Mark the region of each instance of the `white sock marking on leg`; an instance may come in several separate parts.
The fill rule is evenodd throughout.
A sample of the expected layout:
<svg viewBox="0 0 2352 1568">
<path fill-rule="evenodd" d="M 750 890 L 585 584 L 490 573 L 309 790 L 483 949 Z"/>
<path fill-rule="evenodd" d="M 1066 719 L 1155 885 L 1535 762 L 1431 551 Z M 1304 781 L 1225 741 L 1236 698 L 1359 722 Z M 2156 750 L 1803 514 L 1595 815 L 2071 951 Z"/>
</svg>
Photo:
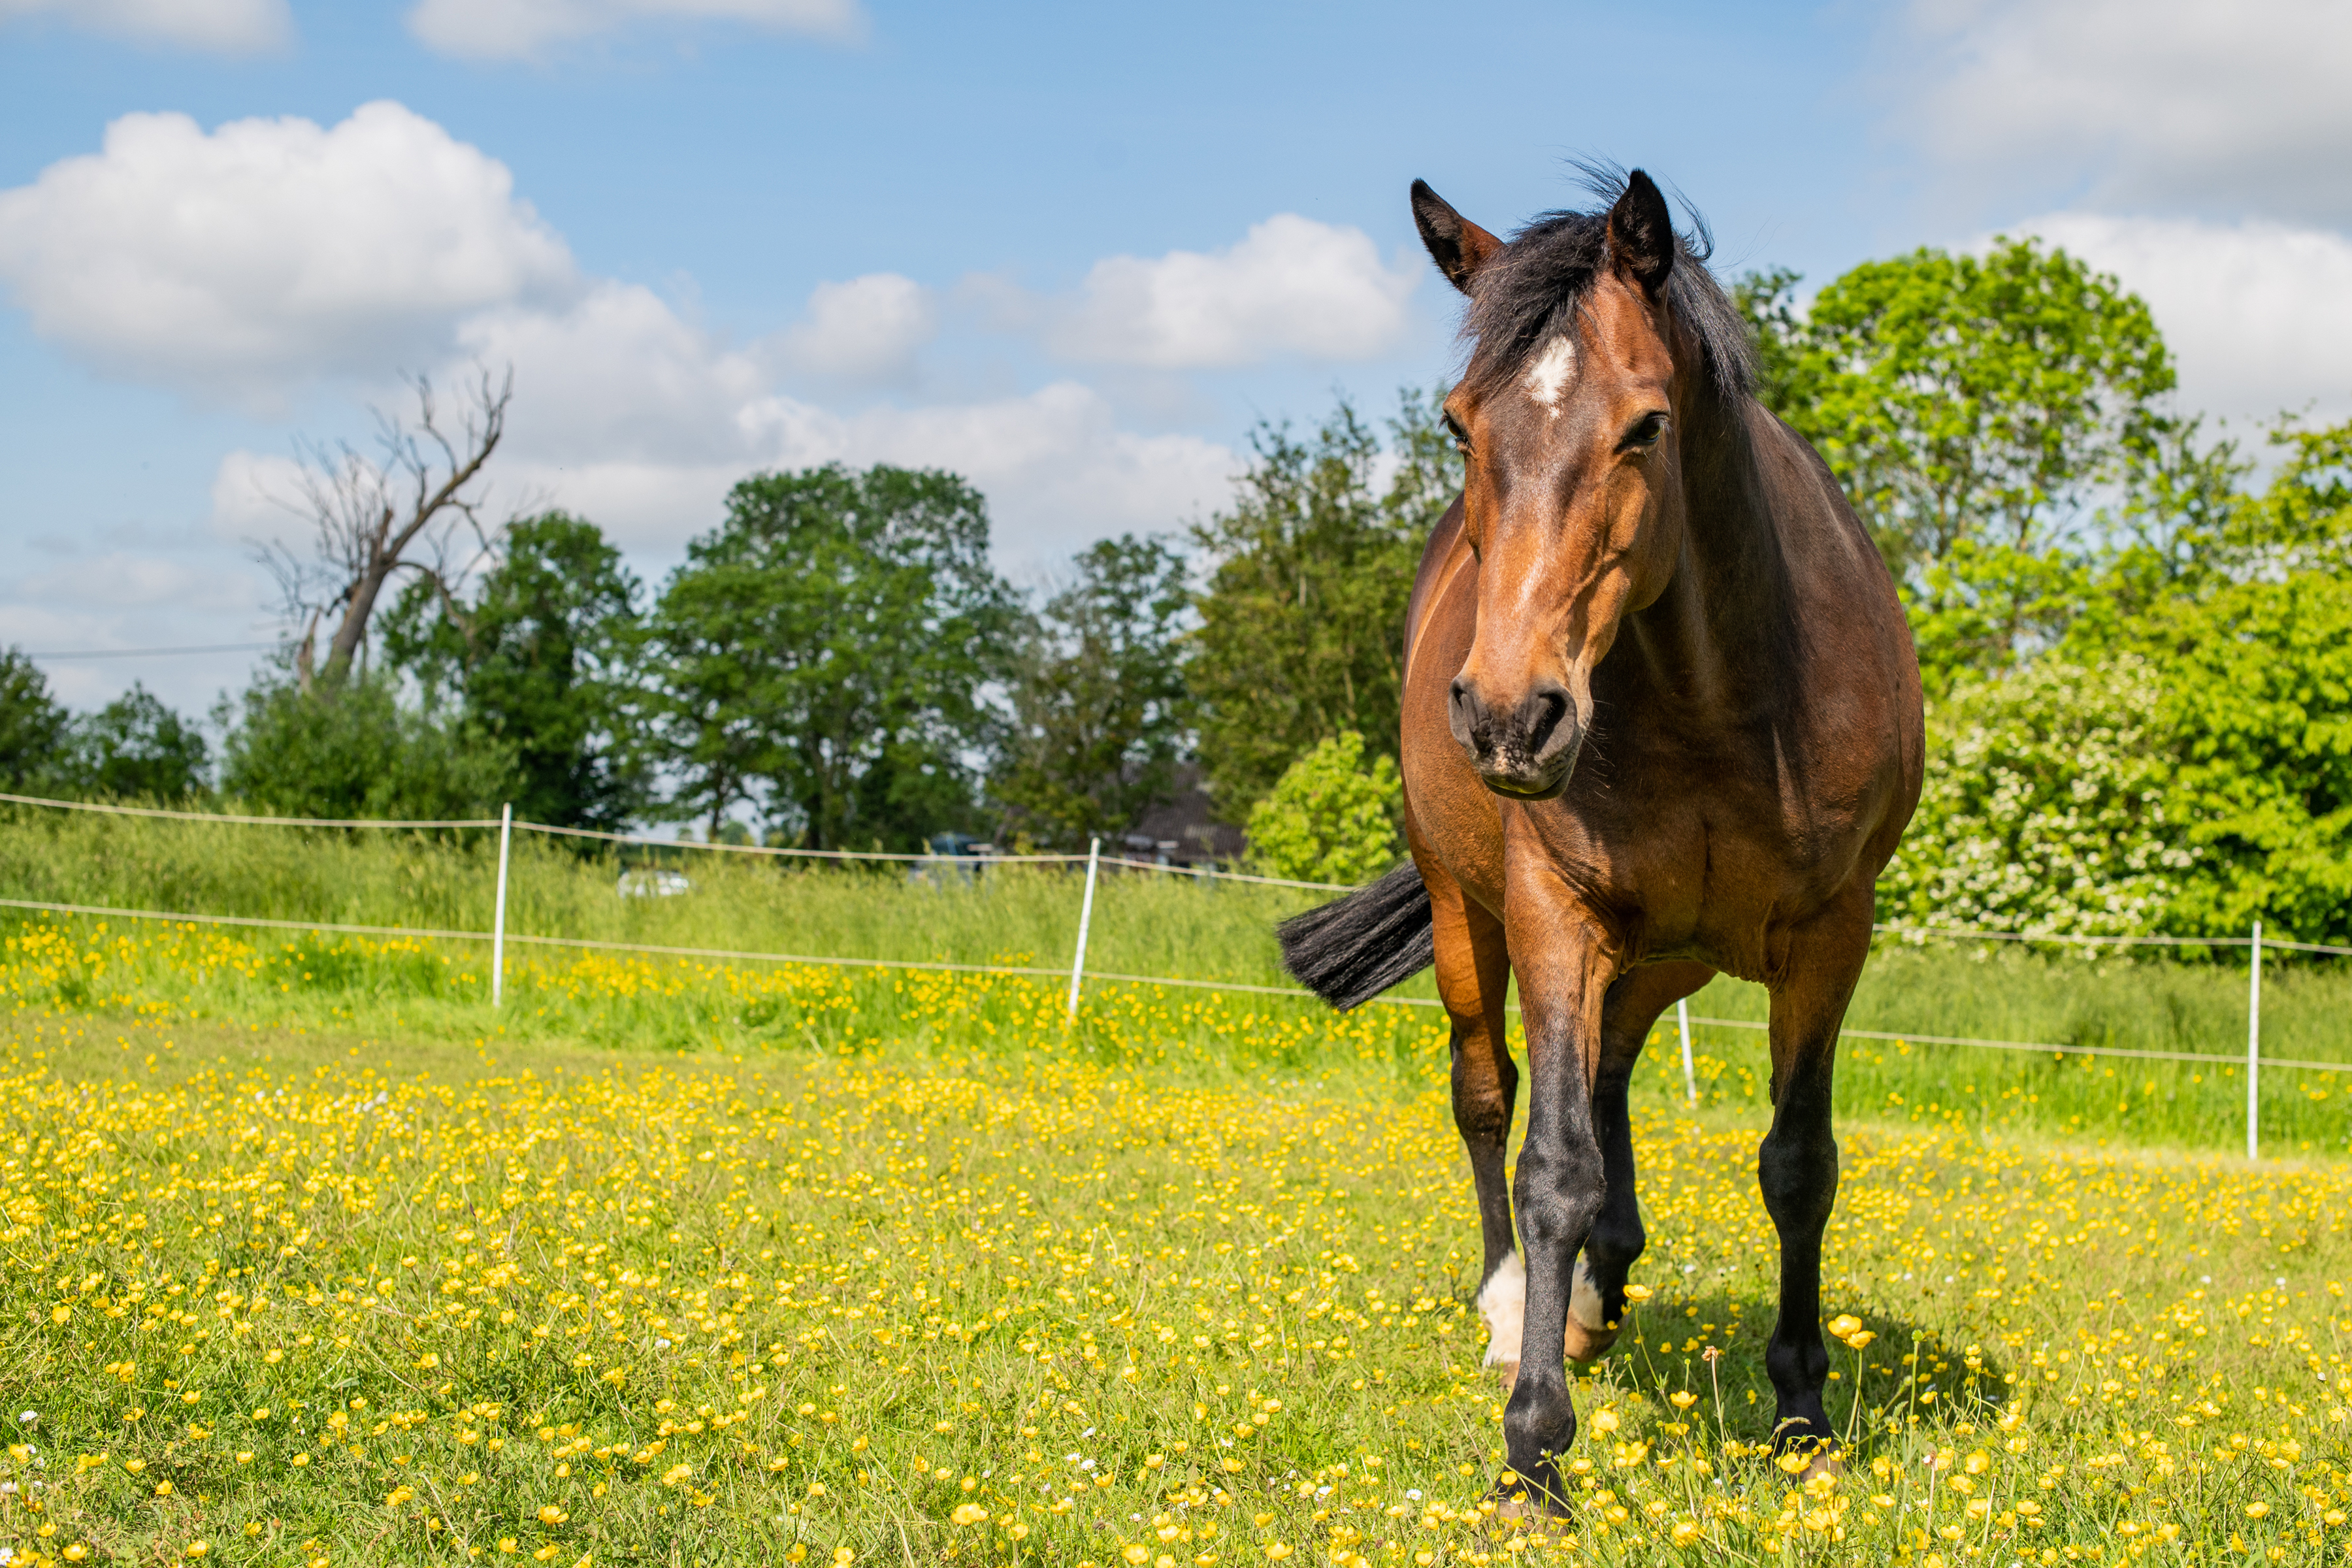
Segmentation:
<svg viewBox="0 0 2352 1568">
<path fill-rule="evenodd" d="M 1570 1313 L 1586 1330 L 1597 1332 L 1603 1331 L 1605 1326 L 1601 1297 L 1588 1264 L 1580 1254 L 1575 1265 L 1571 1289 Z"/>
<path fill-rule="evenodd" d="M 1482 1364 L 1494 1365 L 1520 1361 L 1525 1305 L 1526 1276 L 1523 1262 L 1517 1253 L 1510 1254 L 1484 1285 L 1475 1302 L 1489 1329 L 1489 1340 Z"/>
</svg>

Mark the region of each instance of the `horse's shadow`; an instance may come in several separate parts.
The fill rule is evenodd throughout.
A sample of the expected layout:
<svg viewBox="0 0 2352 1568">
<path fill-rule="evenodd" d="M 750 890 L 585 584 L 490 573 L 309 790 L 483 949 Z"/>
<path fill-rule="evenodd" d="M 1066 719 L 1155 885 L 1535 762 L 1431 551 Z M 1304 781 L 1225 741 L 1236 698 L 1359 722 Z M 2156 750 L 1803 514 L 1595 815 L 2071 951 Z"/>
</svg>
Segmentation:
<svg viewBox="0 0 2352 1568">
<path fill-rule="evenodd" d="M 1588 1387 L 1591 1395 L 1619 1394 L 1649 1408 L 1661 1436 L 1679 1436 L 1693 1431 L 1759 1444 L 1771 1438 L 1776 1403 L 1764 1356 L 1774 1317 L 1770 1306 L 1720 1294 L 1654 1300 L 1633 1310 L 1613 1351 L 1590 1370 Z M 1990 1424 L 2011 1392 L 2009 1377 L 1989 1345 L 1955 1345 L 1932 1329 L 1899 1319 L 1865 1315 L 1863 1327 L 1873 1336 L 1860 1351 L 1825 1333 L 1831 1368 L 1823 1405 L 1837 1434 L 1859 1440 L 1895 1426 L 1946 1428 Z"/>
</svg>

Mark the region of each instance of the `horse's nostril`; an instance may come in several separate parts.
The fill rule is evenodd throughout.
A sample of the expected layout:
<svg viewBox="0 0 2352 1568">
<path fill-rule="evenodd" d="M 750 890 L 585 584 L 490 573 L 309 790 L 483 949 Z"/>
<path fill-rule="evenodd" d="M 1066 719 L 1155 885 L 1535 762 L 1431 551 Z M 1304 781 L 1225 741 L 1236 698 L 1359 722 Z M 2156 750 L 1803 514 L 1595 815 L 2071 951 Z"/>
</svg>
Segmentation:
<svg viewBox="0 0 2352 1568">
<path fill-rule="evenodd" d="M 1449 728 L 1458 742 L 1467 746 L 1474 743 L 1474 736 L 1482 729 L 1480 707 L 1466 678 L 1458 676 L 1450 684 L 1448 690 L 1448 715 Z"/>
<path fill-rule="evenodd" d="M 1558 734 L 1570 710 L 1568 695 L 1563 689 L 1555 686 L 1542 689 L 1530 697 L 1526 710 L 1527 716 L 1526 733 L 1528 752 L 1532 755 L 1541 756 Z"/>
</svg>

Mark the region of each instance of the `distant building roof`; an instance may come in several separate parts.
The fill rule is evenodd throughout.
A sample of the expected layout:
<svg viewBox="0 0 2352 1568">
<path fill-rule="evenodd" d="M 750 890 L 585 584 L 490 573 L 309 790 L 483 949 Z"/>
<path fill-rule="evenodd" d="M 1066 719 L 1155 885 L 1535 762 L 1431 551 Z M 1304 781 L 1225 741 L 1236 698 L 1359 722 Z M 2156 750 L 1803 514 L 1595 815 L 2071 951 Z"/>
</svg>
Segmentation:
<svg viewBox="0 0 2352 1568">
<path fill-rule="evenodd" d="M 1244 830 L 1218 819 L 1197 763 L 1188 763 L 1180 766 L 1174 780 L 1175 798 L 1144 814 L 1120 841 L 1136 858 L 1164 858 L 1178 865 L 1234 864 L 1244 858 L 1248 844 Z"/>
</svg>

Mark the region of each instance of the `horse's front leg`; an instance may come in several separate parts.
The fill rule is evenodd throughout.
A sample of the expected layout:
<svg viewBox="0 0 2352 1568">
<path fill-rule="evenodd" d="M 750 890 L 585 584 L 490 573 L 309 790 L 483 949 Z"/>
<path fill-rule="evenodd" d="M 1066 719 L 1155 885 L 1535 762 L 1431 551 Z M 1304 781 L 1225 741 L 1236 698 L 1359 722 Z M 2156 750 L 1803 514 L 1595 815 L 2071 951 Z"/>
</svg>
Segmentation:
<svg viewBox="0 0 2352 1568">
<path fill-rule="evenodd" d="M 1796 1446 L 1816 1449 L 1815 1468 L 1833 1463 L 1828 1452 L 1833 1434 L 1822 1400 L 1830 1361 L 1821 1335 L 1821 1246 L 1838 1184 L 1838 1150 L 1832 1129 L 1832 1096 L 1836 1043 L 1845 1009 L 1869 949 L 1871 904 L 1866 886 L 1860 896 L 1817 917 L 1793 935 L 1782 982 L 1772 993 L 1769 1025 L 1773 1121 L 1758 1156 L 1760 1194 L 1778 1231 L 1781 1251 L 1779 1315 L 1765 1357 L 1776 1394 L 1775 1447 Z"/>
<path fill-rule="evenodd" d="M 1504 1419 L 1508 1464 L 1547 1511 L 1564 1511 L 1566 1495 L 1559 1467 L 1577 1432 L 1563 1351 L 1576 1261 L 1605 1196 L 1604 1173 L 1591 1113 L 1593 1074 L 1598 1060 L 1602 1006 L 1613 960 L 1601 929 L 1564 901 L 1546 909 L 1515 885 L 1507 900 L 1507 922 L 1527 1034 L 1531 1089 L 1528 1129 L 1515 1178 L 1515 1195 L 1528 1274 L 1521 1362 Z"/>
<path fill-rule="evenodd" d="M 1592 1097 L 1594 1129 L 1603 1164 L 1605 1197 L 1581 1248 L 1571 1296 L 1566 1350 L 1570 1359 L 1589 1363 L 1604 1354 L 1615 1342 L 1625 1308 L 1625 1288 L 1631 1268 L 1646 1247 L 1646 1235 L 1638 1206 L 1628 1099 L 1630 1078 L 1650 1031 L 1665 1007 L 1704 986 L 1716 972 L 1703 963 L 1678 961 L 1633 969 L 1609 987 L 1603 1008 L 1599 1064 Z"/>
</svg>

